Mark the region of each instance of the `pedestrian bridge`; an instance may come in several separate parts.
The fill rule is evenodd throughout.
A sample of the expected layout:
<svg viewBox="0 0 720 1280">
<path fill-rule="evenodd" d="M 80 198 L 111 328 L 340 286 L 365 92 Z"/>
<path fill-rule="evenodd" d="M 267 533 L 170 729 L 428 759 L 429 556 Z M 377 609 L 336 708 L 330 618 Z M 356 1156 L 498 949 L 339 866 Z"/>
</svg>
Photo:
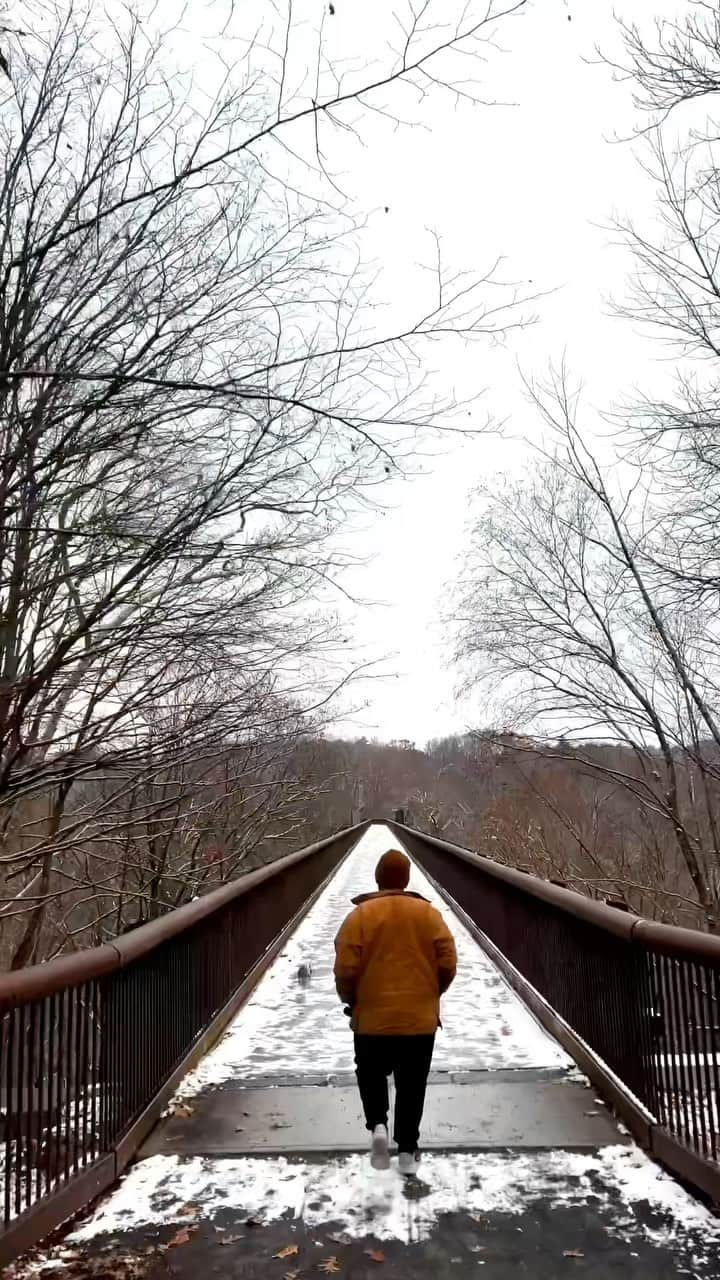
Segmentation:
<svg viewBox="0 0 720 1280">
<path fill-rule="evenodd" d="M 0 1255 L 8 1277 L 128 1278 L 269 1277 L 291 1280 L 327 1273 L 350 1277 L 559 1277 L 719 1277 L 720 1225 L 711 1201 L 720 1199 L 718 1099 L 720 1095 L 720 942 L 703 934 L 655 925 L 393 823 L 356 827 L 251 874 L 109 945 L 1 978 L 4 1203 Z M 352 1038 L 332 983 L 333 938 L 356 893 L 372 888 L 375 862 L 387 848 L 400 845 L 414 861 L 411 885 L 443 910 L 458 944 L 458 978 L 445 999 L 425 1110 L 419 1179 L 371 1170 L 353 1073 Z"/>
</svg>

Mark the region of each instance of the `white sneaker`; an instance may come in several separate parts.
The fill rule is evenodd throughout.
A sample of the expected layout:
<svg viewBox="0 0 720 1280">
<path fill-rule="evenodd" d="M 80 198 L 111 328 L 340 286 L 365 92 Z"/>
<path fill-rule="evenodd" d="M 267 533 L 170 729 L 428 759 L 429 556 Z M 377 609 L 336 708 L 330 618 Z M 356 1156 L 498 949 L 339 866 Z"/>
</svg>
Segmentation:
<svg viewBox="0 0 720 1280">
<path fill-rule="evenodd" d="M 377 1125 L 373 1133 L 371 1144 L 371 1164 L 373 1169 L 378 1170 L 389 1170 L 390 1164 L 388 1132 L 386 1126 L 382 1125 Z"/>
<path fill-rule="evenodd" d="M 414 1153 L 400 1152 L 398 1165 L 400 1174 L 406 1177 L 416 1176 L 421 1159 L 421 1154 L 417 1149 Z"/>
</svg>

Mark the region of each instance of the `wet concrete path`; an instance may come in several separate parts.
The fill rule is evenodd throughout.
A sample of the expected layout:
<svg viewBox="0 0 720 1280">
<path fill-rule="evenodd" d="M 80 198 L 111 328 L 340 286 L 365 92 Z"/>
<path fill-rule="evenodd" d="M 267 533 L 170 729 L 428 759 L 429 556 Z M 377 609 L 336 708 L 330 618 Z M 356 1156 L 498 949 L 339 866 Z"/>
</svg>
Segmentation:
<svg viewBox="0 0 720 1280">
<path fill-rule="evenodd" d="M 416 867 L 410 884 L 442 909 L 458 941 L 459 977 L 444 1002 L 422 1139 L 425 1155 L 419 1179 L 404 1183 L 395 1172 L 373 1173 L 364 1152 L 366 1138 L 352 1073 L 352 1039 L 332 984 L 333 939 L 354 894 L 372 888 L 374 863 L 393 842 L 389 831 L 380 825 L 366 832 L 217 1046 L 184 1082 L 170 1111 L 123 1182 L 57 1247 L 13 1275 L 48 1274 L 75 1277 L 267 1277 L 294 1280 L 325 1273 L 356 1277 L 478 1275 L 505 1280 L 518 1274 L 549 1279 L 579 1272 L 588 1277 L 720 1277 L 720 1221 L 643 1155 L 618 1128 L 566 1054 L 539 1026 Z"/>
</svg>

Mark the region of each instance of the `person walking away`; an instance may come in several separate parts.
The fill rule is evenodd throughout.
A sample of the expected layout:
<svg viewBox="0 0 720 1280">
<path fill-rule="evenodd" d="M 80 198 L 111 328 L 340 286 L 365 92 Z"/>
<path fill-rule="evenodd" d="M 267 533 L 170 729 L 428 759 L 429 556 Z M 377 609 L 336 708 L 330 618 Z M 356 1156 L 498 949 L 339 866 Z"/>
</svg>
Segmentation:
<svg viewBox="0 0 720 1280">
<path fill-rule="evenodd" d="M 338 996 L 346 1004 L 354 1034 L 356 1075 L 368 1130 L 371 1134 L 371 1163 L 376 1170 L 390 1167 L 388 1135 L 388 1075 L 394 1075 L 396 1096 L 393 1136 L 399 1150 L 399 1171 L 407 1177 L 415 1173 L 420 1160 L 418 1145 L 427 1082 L 439 1019 L 440 998 L 455 978 L 457 960 L 454 940 L 440 913 L 419 894 L 407 891 L 411 862 L 400 850 L 391 850 L 382 856 L 374 872 L 378 890 L 353 899 L 354 908 L 342 925 L 335 940 L 335 979 Z"/>
</svg>

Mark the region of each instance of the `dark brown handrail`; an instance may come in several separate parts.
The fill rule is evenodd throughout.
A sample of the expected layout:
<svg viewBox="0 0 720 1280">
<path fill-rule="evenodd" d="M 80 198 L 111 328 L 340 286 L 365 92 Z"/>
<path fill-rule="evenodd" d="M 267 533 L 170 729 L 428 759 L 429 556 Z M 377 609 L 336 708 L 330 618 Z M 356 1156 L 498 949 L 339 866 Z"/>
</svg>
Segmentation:
<svg viewBox="0 0 720 1280">
<path fill-rule="evenodd" d="M 68 987 L 107 975 L 144 956 L 160 944 L 194 926 L 212 914 L 298 863 L 315 855 L 353 832 L 359 837 L 370 822 L 363 822 L 270 863 L 160 917 L 110 942 L 19 970 L 0 973 L 0 1011 L 9 1009 L 18 1004 L 50 996 Z"/>
<path fill-rule="evenodd" d="M 499 863 L 489 858 L 390 820 L 387 824 L 402 839 L 403 834 L 423 841 L 476 867 L 494 878 L 616 936 L 637 942 L 649 950 L 656 948 L 691 961 L 720 963 L 720 937 L 697 930 L 655 922 L 586 897 L 574 890 L 561 887 L 531 874 Z"/>
</svg>

